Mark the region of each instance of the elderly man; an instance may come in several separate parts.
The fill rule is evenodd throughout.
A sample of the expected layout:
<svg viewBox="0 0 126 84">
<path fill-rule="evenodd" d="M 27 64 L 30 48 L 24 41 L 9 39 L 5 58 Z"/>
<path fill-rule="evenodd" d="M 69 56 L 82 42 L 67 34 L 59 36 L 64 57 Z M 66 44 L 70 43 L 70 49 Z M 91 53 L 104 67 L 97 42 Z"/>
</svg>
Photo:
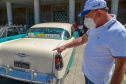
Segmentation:
<svg viewBox="0 0 126 84">
<path fill-rule="evenodd" d="M 89 28 L 90 28 L 83 36 L 78 38 L 71 42 L 65 45 L 59 47 L 53 50 L 57 50 L 58 53 L 60 53 L 67 48 L 75 47 L 83 44 L 87 42 L 84 52 L 83 57 L 82 72 L 84 73 L 86 82 L 84 83 L 89 84 L 107 84 L 110 79 L 111 79 L 110 84 L 121 84 L 121 82 L 123 79 L 125 73 L 126 63 L 126 30 L 122 24 L 118 21 L 117 20 L 115 15 L 113 14 L 108 14 L 108 8 L 106 2 L 103 0 L 87 0 L 84 7 L 84 11 L 77 16 L 85 16 L 84 24 Z M 115 64 L 115 69 L 112 78 L 111 77 L 112 73 L 112 69 L 114 62 Z"/>
</svg>

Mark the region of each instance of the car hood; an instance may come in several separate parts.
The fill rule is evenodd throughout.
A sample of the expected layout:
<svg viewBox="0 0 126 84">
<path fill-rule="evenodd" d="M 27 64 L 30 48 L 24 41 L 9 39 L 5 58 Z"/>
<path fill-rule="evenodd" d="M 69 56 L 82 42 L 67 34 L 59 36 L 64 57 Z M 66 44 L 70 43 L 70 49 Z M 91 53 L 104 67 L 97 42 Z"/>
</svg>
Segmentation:
<svg viewBox="0 0 126 84">
<path fill-rule="evenodd" d="M 52 51 L 53 49 L 57 47 L 57 46 L 62 44 L 62 40 L 47 39 L 33 38 L 24 38 L 11 42 L 7 43 L 2 45 L 0 49 L 0 65 L 3 65 L 8 66 L 8 65 L 15 68 L 17 67 L 14 67 L 14 61 L 19 61 L 26 62 L 30 64 L 30 70 L 35 70 L 37 72 L 48 73 L 52 73 L 52 69 L 54 62 L 53 63 L 54 57 L 54 51 Z M 24 57 L 20 56 L 19 54 L 20 52 L 25 54 Z"/>
</svg>

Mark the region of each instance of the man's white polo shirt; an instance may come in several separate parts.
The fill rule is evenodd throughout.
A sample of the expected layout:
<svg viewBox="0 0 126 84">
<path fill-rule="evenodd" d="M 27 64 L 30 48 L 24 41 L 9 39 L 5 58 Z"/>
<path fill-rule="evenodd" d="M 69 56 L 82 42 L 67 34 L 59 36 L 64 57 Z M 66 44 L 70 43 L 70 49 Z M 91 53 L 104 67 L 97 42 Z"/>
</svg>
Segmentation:
<svg viewBox="0 0 126 84">
<path fill-rule="evenodd" d="M 90 80 L 94 83 L 97 84 L 108 84 L 106 83 L 110 80 L 112 73 L 112 69 L 114 61 L 114 58 L 112 57 L 126 57 L 126 30 L 125 28 L 120 22 L 116 21 L 116 16 L 114 15 L 110 15 L 114 17 L 108 22 L 102 26 L 98 28 L 90 28 L 87 32 L 86 34 L 88 35 L 88 41 L 85 47 L 83 58 L 82 71 L 87 77 Z"/>
</svg>

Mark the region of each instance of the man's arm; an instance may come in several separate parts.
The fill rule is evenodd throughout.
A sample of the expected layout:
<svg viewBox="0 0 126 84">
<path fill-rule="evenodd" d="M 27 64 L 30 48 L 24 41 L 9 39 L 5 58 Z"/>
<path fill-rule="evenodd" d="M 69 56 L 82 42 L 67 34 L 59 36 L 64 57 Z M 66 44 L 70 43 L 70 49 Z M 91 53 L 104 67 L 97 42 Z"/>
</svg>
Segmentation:
<svg viewBox="0 0 126 84">
<path fill-rule="evenodd" d="M 85 34 L 83 36 L 78 38 L 71 42 L 65 45 L 63 45 L 67 48 L 69 48 L 79 46 L 87 42 L 88 40 L 88 36 L 89 35 Z"/>
<path fill-rule="evenodd" d="M 53 48 L 53 52 L 55 50 L 57 50 L 58 53 L 60 53 L 67 48 L 75 47 L 83 44 L 87 42 L 88 40 L 88 36 L 89 35 L 85 34 L 83 36 L 78 38 L 71 42 L 67 44 L 54 49 Z"/>
<path fill-rule="evenodd" d="M 126 58 L 115 58 L 115 69 L 111 80 L 110 84 L 121 84 L 122 81 L 125 73 L 126 65 Z"/>
</svg>

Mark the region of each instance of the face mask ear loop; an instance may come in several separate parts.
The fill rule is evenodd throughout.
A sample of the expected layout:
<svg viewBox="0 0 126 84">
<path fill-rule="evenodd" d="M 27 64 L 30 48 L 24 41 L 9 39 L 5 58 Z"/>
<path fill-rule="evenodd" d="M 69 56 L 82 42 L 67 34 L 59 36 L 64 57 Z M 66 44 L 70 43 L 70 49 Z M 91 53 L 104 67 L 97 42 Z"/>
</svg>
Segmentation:
<svg viewBox="0 0 126 84">
<path fill-rule="evenodd" d="M 95 16 L 97 12 L 96 11 L 93 17 L 93 20 Z M 99 20 L 99 17 L 96 23 L 96 26 Z"/>
<path fill-rule="evenodd" d="M 96 14 L 96 11 L 93 17 L 93 20 Z"/>
<path fill-rule="evenodd" d="M 96 11 L 93 17 L 93 19 L 94 19 L 95 16 L 97 12 Z M 94 21 L 94 20 L 93 20 L 93 21 Z"/>
<path fill-rule="evenodd" d="M 96 26 L 99 20 L 99 16 L 98 19 L 96 23 Z"/>
</svg>

